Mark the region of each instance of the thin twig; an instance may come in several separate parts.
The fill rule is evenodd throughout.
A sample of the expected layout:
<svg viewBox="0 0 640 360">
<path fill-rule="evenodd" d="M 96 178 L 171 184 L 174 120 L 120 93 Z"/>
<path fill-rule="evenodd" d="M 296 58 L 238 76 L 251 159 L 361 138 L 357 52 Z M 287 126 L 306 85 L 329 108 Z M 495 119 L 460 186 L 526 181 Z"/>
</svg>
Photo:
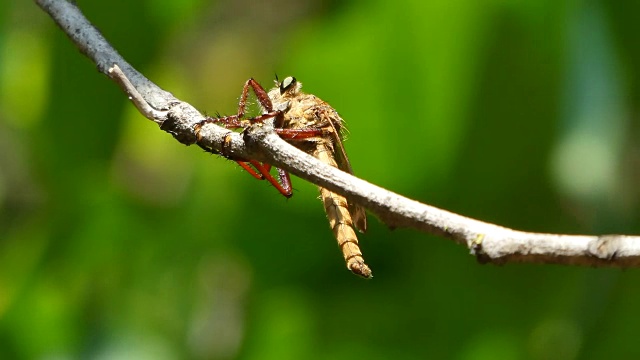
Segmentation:
<svg viewBox="0 0 640 360">
<path fill-rule="evenodd" d="M 498 263 L 521 262 L 567 264 L 593 266 L 640 267 L 640 237 L 620 235 L 589 236 L 534 233 L 518 231 L 472 219 L 411 200 L 355 177 L 325 164 L 293 147 L 278 137 L 269 125 L 256 124 L 242 134 L 234 133 L 213 124 L 204 124 L 200 130 L 198 145 L 214 152 L 220 152 L 224 143 L 226 154 L 243 158 L 254 159 L 277 166 L 313 183 L 345 196 L 365 206 L 381 220 L 391 227 L 408 227 L 448 238 L 467 247 L 480 261 Z M 205 118 L 191 105 L 177 99 L 148 80 L 127 63 L 107 42 L 82 14 L 76 6 L 64 0 L 35 0 L 47 12 L 83 53 L 91 59 L 102 73 L 110 75 L 123 89 L 143 115 L 158 123 L 161 129 L 170 133 L 179 141 L 188 145 L 197 143 L 193 127 Z"/>
<path fill-rule="evenodd" d="M 167 117 L 167 111 L 157 110 L 150 106 L 150 105 L 142 96 L 133 85 L 129 79 L 123 72 L 117 64 L 115 64 L 110 68 L 108 70 L 108 74 L 121 88 L 128 96 L 139 112 L 149 119 L 155 122 L 162 123 Z"/>
</svg>

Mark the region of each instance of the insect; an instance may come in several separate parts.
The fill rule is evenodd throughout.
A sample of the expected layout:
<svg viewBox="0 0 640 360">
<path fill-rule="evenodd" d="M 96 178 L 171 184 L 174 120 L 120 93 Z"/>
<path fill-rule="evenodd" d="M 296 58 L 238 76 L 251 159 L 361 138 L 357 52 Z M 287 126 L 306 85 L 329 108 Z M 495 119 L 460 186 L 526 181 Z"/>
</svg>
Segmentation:
<svg viewBox="0 0 640 360">
<path fill-rule="evenodd" d="M 302 84 L 290 75 L 281 82 L 276 78 L 276 86 L 268 92 L 254 79 L 250 79 L 245 82 L 236 115 L 206 119 L 195 127 L 196 135 L 204 123 L 215 123 L 230 129 L 245 129 L 254 123 L 274 118 L 274 131 L 282 138 L 291 144 L 317 158 L 321 161 L 349 173 L 353 172 L 342 143 L 344 127 L 342 118 L 330 105 L 314 95 L 301 92 Z M 344 197 L 319 186 L 321 198 L 331 227 L 341 249 L 348 269 L 354 273 L 366 278 L 372 278 L 371 271 L 364 261 L 354 228 L 362 232 L 366 232 L 366 214 L 363 207 L 350 202 Z M 267 179 L 283 196 L 290 197 L 293 193 L 289 173 L 277 167 L 278 179 L 270 174 L 271 165 L 253 160 L 241 159 L 234 159 L 244 169 L 257 179 Z M 250 88 L 254 92 L 262 109 L 262 114 L 252 118 L 245 119 L 246 105 Z"/>
</svg>

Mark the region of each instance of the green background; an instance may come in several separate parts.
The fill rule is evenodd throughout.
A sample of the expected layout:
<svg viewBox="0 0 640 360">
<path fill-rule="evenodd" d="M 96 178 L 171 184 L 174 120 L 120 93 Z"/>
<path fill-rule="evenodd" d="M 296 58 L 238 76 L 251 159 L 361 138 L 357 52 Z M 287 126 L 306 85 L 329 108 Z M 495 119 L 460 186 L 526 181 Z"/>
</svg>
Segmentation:
<svg viewBox="0 0 640 360">
<path fill-rule="evenodd" d="M 256 181 L 230 161 L 182 145 L 138 113 L 114 83 L 101 74 L 32 1 L 0 2 L 0 359 L 440 359 L 569 359 L 638 358 L 640 275 L 637 270 L 595 269 L 549 265 L 479 265 L 466 249 L 447 240 L 406 229 L 390 230 L 370 216 L 370 230 L 359 239 L 375 278 L 368 282 L 347 272 L 313 185 L 294 177 L 295 196 L 287 201 L 265 182 Z M 234 114 L 243 82 L 251 76 L 270 88 L 274 73 L 297 76 L 306 89 L 332 104 L 346 121 L 351 134 L 345 144 L 356 174 L 364 179 L 414 199 L 470 217 L 528 231 L 590 234 L 639 232 L 640 125 L 640 1 L 469 0 L 378 1 L 128 1 L 78 1 L 81 9 L 128 61 L 157 84 L 204 111 Z"/>
</svg>

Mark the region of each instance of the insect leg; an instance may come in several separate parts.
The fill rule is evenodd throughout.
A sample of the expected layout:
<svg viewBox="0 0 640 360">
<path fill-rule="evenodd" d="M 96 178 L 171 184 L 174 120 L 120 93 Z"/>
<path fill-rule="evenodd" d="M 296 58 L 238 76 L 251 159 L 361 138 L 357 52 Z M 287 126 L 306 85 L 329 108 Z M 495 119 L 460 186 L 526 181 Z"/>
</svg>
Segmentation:
<svg viewBox="0 0 640 360">
<path fill-rule="evenodd" d="M 263 177 L 259 179 L 265 179 L 271 183 L 282 195 L 288 198 L 292 196 L 291 182 L 289 176 L 285 171 L 278 168 L 277 169 L 282 184 L 275 179 L 270 173 L 271 165 L 267 164 L 261 163 L 255 160 L 250 160 L 249 162 L 259 173 Z M 285 174 L 287 175 L 283 175 L 283 171 Z"/>
<path fill-rule="evenodd" d="M 199 142 L 200 140 L 200 130 L 202 126 L 208 123 L 220 124 L 228 129 L 236 129 L 241 128 L 245 129 L 252 123 L 259 122 L 276 117 L 276 126 L 280 127 L 283 120 L 282 111 L 278 110 L 274 111 L 272 103 L 265 89 L 256 81 L 252 77 L 245 82 L 238 105 L 238 111 L 236 115 L 214 118 L 208 117 L 194 126 L 194 130 Z M 289 174 L 285 171 L 281 169 L 277 168 L 279 183 L 270 173 L 271 165 L 252 160 L 247 161 L 243 160 L 236 160 L 237 163 L 246 171 L 255 178 L 261 180 L 265 179 L 271 183 L 280 193 L 286 197 L 292 196 L 292 188 Z M 258 100 L 267 113 L 245 120 L 244 119 L 249 89 L 252 89 Z M 223 150 L 223 155 L 227 157 Z"/>
<path fill-rule="evenodd" d="M 235 129 L 248 127 L 250 123 L 257 121 L 263 121 L 270 118 L 278 116 L 279 111 L 273 111 L 273 107 L 267 93 L 258 82 L 251 78 L 245 82 L 241 96 L 238 105 L 238 111 L 236 115 L 227 116 L 215 118 L 209 117 L 195 125 L 194 129 L 197 133 L 203 125 L 209 123 L 220 124 L 228 129 Z M 260 103 L 267 111 L 267 113 L 253 118 L 243 122 L 246 110 L 246 104 L 250 87 L 253 90 Z"/>
<path fill-rule="evenodd" d="M 236 161 L 241 167 L 255 178 L 259 180 L 264 180 L 264 176 L 260 173 L 256 172 L 253 167 L 250 166 L 248 162 L 244 161 Z"/>
<path fill-rule="evenodd" d="M 276 168 L 279 175 L 280 183 L 281 184 L 283 189 L 290 195 L 286 195 L 284 196 L 290 197 L 292 194 L 292 187 L 289 173 L 285 170 L 278 168 Z"/>
<path fill-rule="evenodd" d="M 256 81 L 252 78 L 248 79 L 244 84 L 243 91 L 239 105 L 238 114 L 244 115 L 245 108 L 246 104 L 246 100 L 248 95 L 248 89 L 250 86 L 253 90 L 258 100 L 264 109 L 268 112 L 273 112 L 273 106 L 271 101 L 265 89 Z"/>
<path fill-rule="evenodd" d="M 279 116 L 281 113 L 281 111 L 275 110 L 277 111 L 273 111 L 248 119 L 253 123 L 258 122 L 262 122 L 265 120 Z"/>
<path fill-rule="evenodd" d="M 276 128 L 275 131 L 281 138 L 291 140 L 298 140 L 307 139 L 313 137 L 318 137 L 326 135 L 327 131 L 323 129 L 319 128 L 303 128 L 299 129 L 283 128 Z"/>
<path fill-rule="evenodd" d="M 249 125 L 246 120 L 241 120 L 237 115 L 228 116 L 222 117 L 217 118 L 207 117 L 203 120 L 197 123 L 194 127 L 194 130 L 198 135 L 201 128 L 206 124 L 211 123 L 221 125 L 227 129 L 232 129 L 245 128 Z"/>
</svg>

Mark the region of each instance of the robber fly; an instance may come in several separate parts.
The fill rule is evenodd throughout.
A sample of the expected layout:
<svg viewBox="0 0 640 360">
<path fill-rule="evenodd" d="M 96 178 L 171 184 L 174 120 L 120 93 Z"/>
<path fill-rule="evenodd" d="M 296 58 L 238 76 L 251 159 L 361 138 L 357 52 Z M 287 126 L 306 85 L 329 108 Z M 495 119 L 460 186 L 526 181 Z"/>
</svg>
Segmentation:
<svg viewBox="0 0 640 360">
<path fill-rule="evenodd" d="M 343 120 L 331 106 L 316 96 L 301 91 L 302 84 L 293 77 L 287 77 L 281 83 L 276 79 L 276 86 L 267 93 L 257 81 L 250 79 L 245 83 L 239 103 L 237 115 L 207 119 L 195 126 L 196 135 L 204 123 L 215 123 L 230 129 L 246 128 L 252 124 L 274 118 L 274 130 L 281 138 L 325 163 L 349 173 L 353 172 L 342 143 L 344 127 Z M 366 216 L 364 208 L 349 201 L 344 197 L 319 186 L 321 198 L 331 227 L 341 249 L 348 269 L 358 275 L 368 278 L 372 277 L 371 271 L 363 259 L 354 228 L 362 232 L 366 232 Z M 292 194 L 289 173 L 277 167 L 278 179 L 270 174 L 271 165 L 252 160 L 234 159 L 244 169 L 257 179 L 266 179 L 282 194 L 289 198 Z M 253 89 L 262 109 L 262 115 L 245 119 L 246 105 L 249 89 Z"/>
</svg>

